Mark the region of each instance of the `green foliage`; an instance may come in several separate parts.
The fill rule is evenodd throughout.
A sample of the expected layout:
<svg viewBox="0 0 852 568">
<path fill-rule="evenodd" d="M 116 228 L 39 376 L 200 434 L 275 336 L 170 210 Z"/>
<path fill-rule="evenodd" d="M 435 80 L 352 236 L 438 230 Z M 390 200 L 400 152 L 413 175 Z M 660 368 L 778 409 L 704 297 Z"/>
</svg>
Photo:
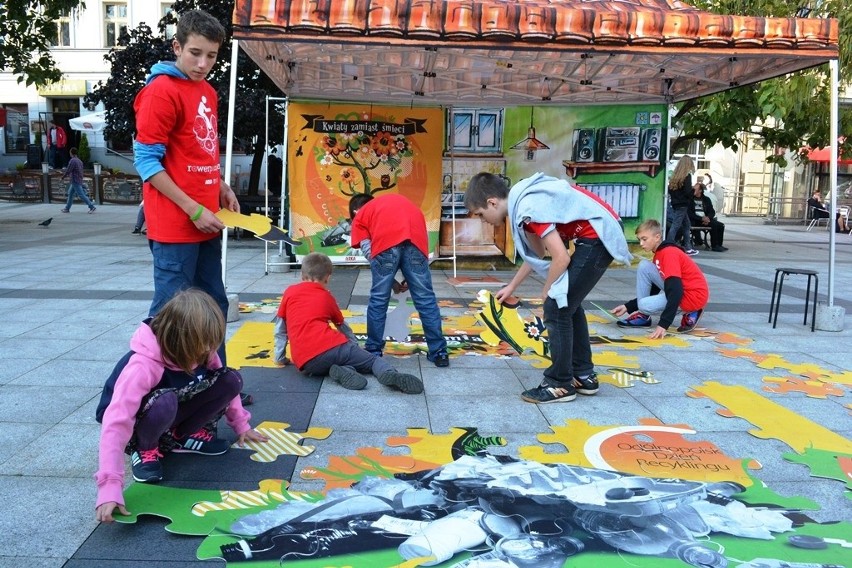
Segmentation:
<svg viewBox="0 0 852 568">
<path fill-rule="evenodd" d="M 85 3 L 80 0 L 8 0 L 0 3 L 0 28 L 2 36 L 0 43 L 0 69 L 10 71 L 16 76 L 19 83 L 23 82 L 27 85 L 43 86 L 60 80 L 62 75 L 49 51 L 50 45 L 49 38 L 56 37 L 56 21 L 60 16 L 85 7 Z"/>
<path fill-rule="evenodd" d="M 111 141 L 123 140 L 128 142 L 135 131 L 133 101 L 143 86 L 151 66 L 159 61 L 174 60 L 172 42 L 165 39 L 166 27 L 177 23 L 175 15 L 197 8 L 203 9 L 218 19 L 226 29 L 226 39 L 219 52 L 217 61 L 207 79 L 219 94 L 218 127 L 221 138 L 226 135 L 230 73 L 233 0 L 212 0 L 204 2 L 193 0 L 176 0 L 172 6 L 172 12 L 159 21 L 156 34 L 146 24 L 141 24 L 119 39 L 119 46 L 111 50 L 105 57 L 111 67 L 111 76 L 105 83 L 100 81 L 91 95 L 87 96 L 87 103 L 104 103 L 107 125 L 103 134 Z M 264 143 L 266 96 L 283 96 L 277 87 L 254 63 L 243 51 L 239 55 L 234 128 L 235 146 L 241 146 L 254 154 L 250 185 L 255 191 L 265 148 Z M 283 140 L 284 113 L 272 105 L 269 123 L 271 144 L 278 144 Z"/>
<path fill-rule="evenodd" d="M 78 148 L 78 157 L 84 164 L 88 164 L 90 160 L 91 156 L 90 148 L 87 136 L 84 132 L 81 136 Z"/>
<path fill-rule="evenodd" d="M 700 140 L 708 146 L 720 143 L 726 147 L 736 150 L 744 132 L 756 134 L 762 147 L 769 149 L 796 150 L 803 146 L 824 147 L 830 144 L 829 114 L 830 102 L 829 65 L 822 66 L 682 103 L 675 121 L 683 134 L 672 145 L 674 151 L 682 150 L 692 140 Z M 745 2 L 741 0 L 699 0 L 692 3 L 697 8 L 716 13 L 784 17 L 793 16 L 801 3 L 792 3 L 785 0 L 761 0 L 757 2 Z M 852 70 L 852 13 L 838 0 L 825 0 L 808 15 L 812 18 L 834 17 L 839 19 L 839 57 L 841 78 Z M 852 111 L 840 109 L 840 133 L 852 133 Z M 766 159 L 783 166 L 787 163 L 782 152 L 776 152 Z"/>
</svg>

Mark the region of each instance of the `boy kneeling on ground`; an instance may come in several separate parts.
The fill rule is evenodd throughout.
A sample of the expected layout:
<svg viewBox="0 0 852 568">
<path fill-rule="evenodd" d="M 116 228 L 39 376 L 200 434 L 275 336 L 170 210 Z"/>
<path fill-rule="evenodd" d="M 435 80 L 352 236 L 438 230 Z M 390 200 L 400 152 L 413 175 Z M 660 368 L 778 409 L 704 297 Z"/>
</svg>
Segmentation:
<svg viewBox="0 0 852 568">
<path fill-rule="evenodd" d="M 669 241 L 663 241 L 661 225 L 655 220 L 646 220 L 635 230 L 640 246 L 645 251 L 654 253 L 653 261 L 643 259 L 638 266 L 636 289 L 637 297 L 611 310 L 612 314 L 618 317 L 630 314 L 626 319 L 616 322 L 621 327 L 652 327 L 650 314 L 662 312 L 656 329 L 651 333 L 650 338 L 657 339 L 665 337 L 679 306 L 684 312 L 678 332 L 688 332 L 695 328 L 709 299 L 709 289 L 705 278 L 700 269 L 681 247 Z"/>
</svg>

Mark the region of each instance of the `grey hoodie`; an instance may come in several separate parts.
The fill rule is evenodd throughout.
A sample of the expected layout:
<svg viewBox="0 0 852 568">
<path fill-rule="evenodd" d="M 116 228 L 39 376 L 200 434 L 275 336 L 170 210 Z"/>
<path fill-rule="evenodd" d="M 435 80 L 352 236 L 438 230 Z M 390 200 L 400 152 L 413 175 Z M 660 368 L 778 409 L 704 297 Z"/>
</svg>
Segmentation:
<svg viewBox="0 0 852 568">
<path fill-rule="evenodd" d="M 507 199 L 508 215 L 514 241 L 521 256 L 537 274 L 546 277 L 551 262 L 538 257 L 530 245 L 523 224 L 527 222 L 544 222 L 563 224 L 586 219 L 596 232 L 607 250 L 616 261 L 629 266 L 632 256 L 629 251 L 621 223 L 596 201 L 583 193 L 574 189 L 569 181 L 537 173 L 530 177 L 522 180 L 511 188 Z M 569 282 L 567 272 L 556 278 L 547 295 L 554 299 L 560 308 L 566 307 Z"/>
</svg>

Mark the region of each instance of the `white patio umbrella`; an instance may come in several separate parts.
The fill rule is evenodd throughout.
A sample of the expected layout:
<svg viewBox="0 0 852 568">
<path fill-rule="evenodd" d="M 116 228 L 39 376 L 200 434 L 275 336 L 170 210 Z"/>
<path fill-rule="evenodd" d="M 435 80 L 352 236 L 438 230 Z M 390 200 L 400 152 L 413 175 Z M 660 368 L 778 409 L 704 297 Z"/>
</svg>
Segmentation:
<svg viewBox="0 0 852 568">
<path fill-rule="evenodd" d="M 105 126 L 105 112 L 102 111 L 91 114 L 70 119 L 69 124 L 71 128 L 78 131 L 95 133 L 96 132 L 101 132 Z"/>
</svg>

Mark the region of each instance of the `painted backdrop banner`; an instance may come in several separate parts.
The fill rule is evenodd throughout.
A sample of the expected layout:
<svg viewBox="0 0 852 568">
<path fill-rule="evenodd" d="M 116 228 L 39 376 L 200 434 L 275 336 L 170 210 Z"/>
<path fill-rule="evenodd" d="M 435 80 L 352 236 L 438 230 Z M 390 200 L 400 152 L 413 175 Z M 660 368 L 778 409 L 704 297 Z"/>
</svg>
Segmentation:
<svg viewBox="0 0 852 568">
<path fill-rule="evenodd" d="M 431 251 L 436 250 L 439 232 L 441 184 L 441 159 L 444 123 L 442 108 L 393 107 L 346 103 L 292 103 L 289 107 L 288 152 L 288 175 L 290 202 L 291 234 L 304 243 L 294 250 L 298 259 L 313 251 L 325 253 L 337 262 L 366 262 L 359 250 L 351 249 L 349 242 L 350 229 L 348 202 L 353 195 L 367 193 L 377 197 L 387 193 L 399 193 L 414 202 L 425 214 Z"/>
</svg>

